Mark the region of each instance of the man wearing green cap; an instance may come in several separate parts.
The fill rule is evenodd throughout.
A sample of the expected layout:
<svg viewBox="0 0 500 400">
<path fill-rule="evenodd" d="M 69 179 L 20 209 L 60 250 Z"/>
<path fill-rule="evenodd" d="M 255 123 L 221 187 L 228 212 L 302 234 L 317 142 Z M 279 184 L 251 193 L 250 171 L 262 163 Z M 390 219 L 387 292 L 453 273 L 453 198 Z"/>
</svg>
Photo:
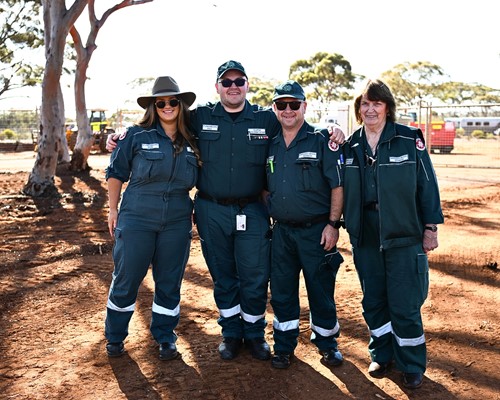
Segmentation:
<svg viewBox="0 0 500 400">
<path fill-rule="evenodd" d="M 303 89 L 297 82 L 290 80 L 274 88 L 273 109 L 281 125 L 280 132 L 271 139 L 266 168 L 269 194 L 268 199 L 270 214 L 274 222 L 272 241 L 270 286 L 271 290 L 271 303 L 275 315 L 273 323 L 274 346 L 273 367 L 282 369 L 289 368 L 297 344 L 300 312 L 299 295 L 299 278 L 302 271 L 307 289 L 310 312 L 311 341 L 316 345 L 322 356 L 321 362 L 329 366 L 339 366 L 343 360 L 342 354 L 338 351 L 336 339 L 340 332 L 334 297 L 336 274 L 343 260 L 336 247 L 339 236 L 340 221 L 343 205 L 343 193 L 341 173 L 341 151 L 338 144 L 330 141 L 326 130 L 318 131 L 304 120 L 307 104 Z"/>
<path fill-rule="evenodd" d="M 265 320 L 270 263 L 269 218 L 264 204 L 259 200 L 266 183 L 265 168 L 269 137 L 279 129 L 279 124 L 272 111 L 251 104 L 245 99 L 249 86 L 245 70 L 239 62 L 231 60 L 218 67 L 215 86 L 221 101 L 197 107 L 192 113 L 193 128 L 198 134 L 198 142 L 203 161 L 197 185 L 198 190 L 195 201 L 195 217 L 203 253 L 214 283 L 214 296 L 219 312 L 218 322 L 222 329 L 223 340 L 219 347 L 221 359 L 233 359 L 238 353 L 243 343 L 249 348 L 253 357 L 265 361 L 271 356 L 269 347 L 264 338 Z"/>
</svg>

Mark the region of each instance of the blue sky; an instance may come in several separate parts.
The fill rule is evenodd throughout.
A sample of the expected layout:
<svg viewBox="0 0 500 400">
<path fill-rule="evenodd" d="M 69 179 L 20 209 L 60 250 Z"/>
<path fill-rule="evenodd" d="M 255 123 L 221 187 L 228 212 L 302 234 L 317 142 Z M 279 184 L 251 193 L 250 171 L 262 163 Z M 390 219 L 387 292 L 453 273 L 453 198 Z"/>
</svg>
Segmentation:
<svg viewBox="0 0 500 400">
<path fill-rule="evenodd" d="M 233 59 L 242 62 L 250 76 L 286 80 L 289 67 L 294 61 L 310 57 L 318 51 L 341 54 L 351 63 L 353 72 L 373 77 L 401 62 L 429 61 L 438 65 L 454 80 L 471 83 L 478 82 L 494 88 L 500 88 L 500 33 L 496 19 L 495 3 L 489 0 L 477 0 L 473 3 L 448 0 L 423 0 L 412 2 L 389 0 L 368 1 L 280 0 L 256 0 L 250 1 L 228 0 L 184 0 L 180 1 L 156 0 L 151 3 L 126 8 L 111 15 L 99 33 L 97 40 L 98 47 L 93 56 L 88 73 L 90 79 L 86 86 L 88 107 L 103 107 L 110 110 L 137 108 L 135 100 L 141 93 L 131 87 L 128 82 L 140 77 L 173 76 L 183 89 L 197 92 L 199 102 L 213 100 L 215 95 L 214 83 L 217 67 L 226 60 Z M 0 101 L 0 109 L 13 108 L 33 108 L 40 104 L 40 89 L 14 92 L 9 99 Z M 72 78 L 63 78 L 67 115 L 74 114 Z M 98 14 L 119 1 L 116 0 L 96 0 Z M 84 23 L 78 23 L 84 35 Z M 80 18 L 88 18 L 85 11 Z"/>
</svg>

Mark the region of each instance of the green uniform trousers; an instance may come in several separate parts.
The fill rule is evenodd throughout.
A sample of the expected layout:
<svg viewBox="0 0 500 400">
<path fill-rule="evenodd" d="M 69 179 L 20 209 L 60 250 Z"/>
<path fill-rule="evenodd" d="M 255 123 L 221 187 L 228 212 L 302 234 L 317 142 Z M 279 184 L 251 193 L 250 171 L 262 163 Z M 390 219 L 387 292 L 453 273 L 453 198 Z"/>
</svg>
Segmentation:
<svg viewBox="0 0 500 400">
<path fill-rule="evenodd" d="M 336 339 L 340 334 L 340 328 L 337 318 L 334 295 L 336 276 L 343 259 L 335 247 L 329 251 L 325 251 L 320 243 L 321 235 L 326 223 L 318 223 L 306 228 L 289 227 L 278 222 L 273 230 L 271 253 L 271 303 L 275 316 L 273 323 L 274 353 L 292 353 L 297 345 L 300 313 L 299 290 L 300 274 L 302 270 L 307 291 L 310 312 L 311 340 L 321 352 L 338 348 Z"/>
<path fill-rule="evenodd" d="M 378 211 L 365 210 L 363 228 L 363 242 L 361 246 L 353 248 L 354 263 L 358 273 L 363 293 L 362 305 L 364 318 L 370 330 L 369 350 L 372 361 L 383 363 L 395 360 L 398 370 L 409 373 L 426 372 L 426 347 L 421 314 L 421 308 L 428 294 L 429 280 L 428 260 L 421 244 L 410 246 L 386 249 L 380 249 L 379 218 Z"/>
</svg>

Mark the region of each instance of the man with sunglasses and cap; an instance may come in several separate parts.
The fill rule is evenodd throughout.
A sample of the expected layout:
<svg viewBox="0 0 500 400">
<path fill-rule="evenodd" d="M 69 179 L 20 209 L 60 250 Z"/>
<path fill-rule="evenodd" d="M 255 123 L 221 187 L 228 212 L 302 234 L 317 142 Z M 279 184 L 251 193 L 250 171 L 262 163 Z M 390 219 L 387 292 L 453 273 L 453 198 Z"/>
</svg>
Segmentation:
<svg viewBox="0 0 500 400">
<path fill-rule="evenodd" d="M 218 322 L 222 329 L 223 340 L 219 347 L 220 358 L 227 360 L 235 358 L 243 344 L 249 349 L 253 357 L 260 360 L 267 360 L 271 357 L 270 349 L 264 338 L 265 321 L 270 264 L 270 244 L 269 231 L 270 223 L 266 208 L 260 198 L 266 184 L 265 165 L 270 135 L 279 129 L 279 124 L 271 110 L 250 104 L 246 98 L 249 87 L 247 75 L 241 63 L 231 60 L 219 66 L 217 73 L 215 87 L 221 101 L 197 107 L 192 113 L 193 126 L 198 135 L 198 142 L 204 164 L 200 172 L 197 186 L 198 190 L 195 201 L 195 218 L 203 253 L 214 284 L 214 296 L 219 312 Z"/>
<path fill-rule="evenodd" d="M 108 299 L 105 326 L 105 335 L 108 342 L 106 348 L 109 357 L 121 356 L 124 352 L 124 341 L 128 334 L 128 325 L 135 308 L 138 290 L 151 264 L 155 286 L 150 329 L 154 338 L 159 344 L 159 356 L 161 360 L 177 359 L 176 336 L 174 330 L 179 322 L 181 283 L 189 255 L 192 232 L 192 218 L 193 202 L 188 192 L 196 185 L 201 162 L 195 138 L 189 127 L 189 108 L 196 99 L 195 93 L 181 91 L 175 80 L 168 76 L 161 76 L 155 81 L 151 95 L 139 97 L 136 102 L 146 110 L 141 120 L 119 137 L 118 143 L 112 154 L 106 173 L 109 197 L 109 208 L 108 225 L 110 234 L 115 240 L 113 251 L 114 269 Z M 124 182 L 128 182 L 122 201 L 118 210 L 122 187 Z"/>
<path fill-rule="evenodd" d="M 274 223 L 272 240 L 270 285 L 271 291 L 271 304 L 275 315 L 273 323 L 274 353 L 272 364 L 273 368 L 285 369 L 289 367 L 297 344 L 300 318 L 299 289 L 300 272 L 302 271 L 306 285 L 310 311 L 311 340 L 317 347 L 322 357 L 320 361 L 330 367 L 342 364 L 343 358 L 337 346 L 337 338 L 340 332 L 334 297 L 334 290 L 337 272 L 343 259 L 336 247 L 339 236 L 340 221 L 343 205 L 343 192 L 341 172 L 341 152 L 339 145 L 329 140 L 328 130 L 320 131 L 308 124 L 304 118 L 307 105 L 303 89 L 296 81 L 290 80 L 275 87 L 272 106 L 281 125 L 280 132 L 272 137 L 266 166 L 268 187 L 268 206 Z"/>
</svg>

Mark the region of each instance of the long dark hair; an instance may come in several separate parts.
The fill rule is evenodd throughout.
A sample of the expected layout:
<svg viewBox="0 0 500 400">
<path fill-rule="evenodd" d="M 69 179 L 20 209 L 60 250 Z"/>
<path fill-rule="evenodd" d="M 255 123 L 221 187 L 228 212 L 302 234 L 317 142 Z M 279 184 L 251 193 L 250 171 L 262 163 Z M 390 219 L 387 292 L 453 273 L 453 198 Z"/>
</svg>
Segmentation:
<svg viewBox="0 0 500 400">
<path fill-rule="evenodd" d="M 177 134 L 173 143 L 175 150 L 175 154 L 179 154 L 183 149 L 187 142 L 192 149 L 197 160 L 198 166 L 202 165 L 201 155 L 198 146 L 197 147 L 195 136 L 191 130 L 190 121 L 190 114 L 189 109 L 182 100 L 183 99 L 178 98 L 180 108 L 176 123 Z M 156 125 L 159 121 L 159 117 L 156 109 L 155 102 L 153 99 L 148 105 L 142 118 L 138 121 L 138 125 L 144 128 L 149 128 Z"/>
<path fill-rule="evenodd" d="M 391 91 L 389 87 L 385 83 L 378 79 L 369 79 L 362 93 L 356 98 L 354 103 L 355 109 L 355 116 L 358 123 L 360 124 L 363 122 L 361 116 L 360 110 L 361 100 L 364 95 L 371 101 L 380 101 L 386 104 L 388 109 L 387 120 L 392 122 L 396 122 L 396 103 Z"/>
</svg>

